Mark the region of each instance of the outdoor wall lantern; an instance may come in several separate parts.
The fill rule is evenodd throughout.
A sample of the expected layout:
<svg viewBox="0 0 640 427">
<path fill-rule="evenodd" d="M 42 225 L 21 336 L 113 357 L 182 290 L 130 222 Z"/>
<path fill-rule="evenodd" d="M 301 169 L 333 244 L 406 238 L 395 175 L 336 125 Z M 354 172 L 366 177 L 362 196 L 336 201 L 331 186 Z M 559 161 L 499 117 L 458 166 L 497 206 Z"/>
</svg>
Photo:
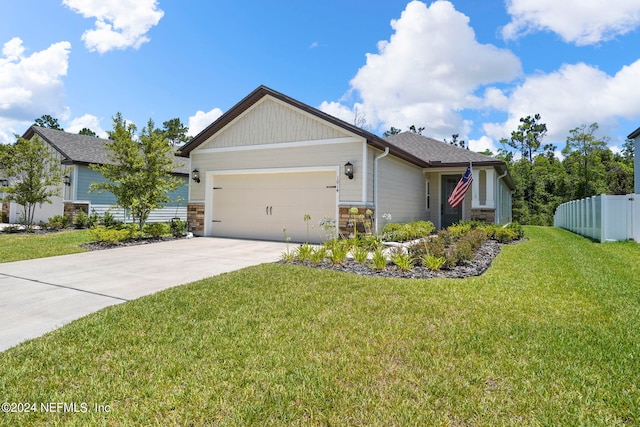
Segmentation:
<svg viewBox="0 0 640 427">
<path fill-rule="evenodd" d="M 353 179 L 354 173 L 353 165 L 349 162 L 347 162 L 344 166 L 344 172 L 346 176 L 348 176 L 349 179 Z"/>
<path fill-rule="evenodd" d="M 64 185 L 69 186 L 71 185 L 71 179 L 69 175 L 64 175 L 63 177 L 63 181 Z"/>
<path fill-rule="evenodd" d="M 3 187 L 8 187 L 9 183 L 8 179 L 4 178 L 2 179 L 0 179 L 0 186 Z"/>
<path fill-rule="evenodd" d="M 192 172 L 192 178 L 196 183 L 200 183 L 200 178 L 199 171 L 198 169 L 194 169 Z"/>
</svg>

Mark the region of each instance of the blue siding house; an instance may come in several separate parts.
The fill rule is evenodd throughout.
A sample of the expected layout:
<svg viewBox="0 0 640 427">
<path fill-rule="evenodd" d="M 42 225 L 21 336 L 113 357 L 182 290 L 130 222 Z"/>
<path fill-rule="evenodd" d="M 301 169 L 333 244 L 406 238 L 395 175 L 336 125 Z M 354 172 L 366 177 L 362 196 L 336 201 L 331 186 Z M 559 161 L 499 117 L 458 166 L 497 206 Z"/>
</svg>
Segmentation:
<svg viewBox="0 0 640 427">
<path fill-rule="evenodd" d="M 108 211 L 118 220 L 130 222 L 132 218 L 117 203 L 115 196 L 109 192 L 89 192 L 90 183 L 106 181 L 100 173 L 89 168 L 92 164 L 105 164 L 109 162 L 108 151 L 105 145 L 108 141 L 100 138 L 76 134 L 35 126 L 31 126 L 23 136 L 26 140 L 36 136 L 48 144 L 65 169 L 65 181 L 61 186 L 60 197 L 54 197 L 51 204 L 45 204 L 36 211 L 35 222 L 45 222 L 54 215 L 73 215 L 81 210 L 88 214 L 96 213 L 102 215 Z M 181 180 L 181 185 L 174 191 L 169 194 L 170 202 L 165 204 L 163 208 L 153 211 L 147 222 L 166 222 L 174 218 L 187 219 L 188 186 L 189 172 L 187 161 L 175 156 L 174 176 Z M 14 203 L 3 207 L 11 223 L 18 223 L 22 208 Z"/>
</svg>

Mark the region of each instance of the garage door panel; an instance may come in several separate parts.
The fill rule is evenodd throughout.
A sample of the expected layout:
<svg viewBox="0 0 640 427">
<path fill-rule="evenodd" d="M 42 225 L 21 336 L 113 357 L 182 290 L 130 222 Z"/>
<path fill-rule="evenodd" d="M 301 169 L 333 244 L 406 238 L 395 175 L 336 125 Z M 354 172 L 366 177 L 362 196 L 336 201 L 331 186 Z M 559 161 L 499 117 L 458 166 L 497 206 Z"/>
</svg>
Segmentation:
<svg viewBox="0 0 640 427">
<path fill-rule="evenodd" d="M 213 181 L 214 189 L 212 204 L 212 232 L 214 236 L 280 240 L 284 238 L 282 228 L 287 227 L 287 236 L 295 242 L 304 242 L 307 237 L 307 224 L 304 220 L 305 214 L 312 217 L 309 228 L 326 216 L 335 218 L 337 198 L 335 172 L 295 172 L 291 173 L 281 173 L 234 175 L 215 175 Z M 310 241 L 319 241 L 318 233 L 309 231 Z"/>
</svg>

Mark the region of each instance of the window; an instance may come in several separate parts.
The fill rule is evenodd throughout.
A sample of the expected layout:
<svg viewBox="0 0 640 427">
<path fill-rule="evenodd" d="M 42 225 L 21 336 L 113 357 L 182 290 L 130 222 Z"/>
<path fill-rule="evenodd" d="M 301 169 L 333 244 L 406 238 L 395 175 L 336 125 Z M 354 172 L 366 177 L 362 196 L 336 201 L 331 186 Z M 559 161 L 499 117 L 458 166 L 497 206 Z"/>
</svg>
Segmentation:
<svg viewBox="0 0 640 427">
<path fill-rule="evenodd" d="M 430 211 L 430 180 L 428 179 L 425 180 L 426 195 L 425 200 L 426 198 L 426 210 L 429 211 Z"/>
</svg>

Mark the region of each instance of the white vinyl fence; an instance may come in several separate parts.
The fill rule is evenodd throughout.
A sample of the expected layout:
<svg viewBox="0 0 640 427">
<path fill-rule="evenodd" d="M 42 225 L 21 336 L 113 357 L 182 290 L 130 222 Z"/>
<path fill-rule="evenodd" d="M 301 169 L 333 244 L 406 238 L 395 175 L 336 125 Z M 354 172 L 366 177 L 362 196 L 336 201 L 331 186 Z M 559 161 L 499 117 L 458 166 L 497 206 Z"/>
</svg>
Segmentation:
<svg viewBox="0 0 640 427">
<path fill-rule="evenodd" d="M 640 243 L 640 194 L 631 194 L 629 195 L 602 195 L 564 203 L 557 208 L 554 217 L 554 226 L 563 228 L 584 236 L 603 242 L 608 241 L 634 240 Z"/>
</svg>

